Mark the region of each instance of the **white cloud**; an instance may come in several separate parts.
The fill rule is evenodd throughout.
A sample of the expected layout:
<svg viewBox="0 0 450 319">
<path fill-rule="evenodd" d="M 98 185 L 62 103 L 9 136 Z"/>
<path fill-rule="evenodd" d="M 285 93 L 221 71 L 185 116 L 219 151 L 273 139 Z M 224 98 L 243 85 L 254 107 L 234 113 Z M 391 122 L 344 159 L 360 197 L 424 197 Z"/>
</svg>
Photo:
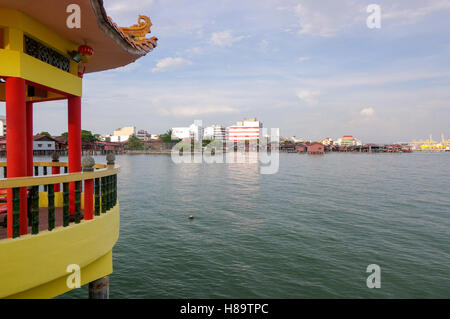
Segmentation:
<svg viewBox="0 0 450 319">
<path fill-rule="evenodd" d="M 359 26 L 364 27 L 368 14 L 366 11 L 367 6 L 370 2 L 360 2 L 353 0 L 323 0 L 319 1 L 315 0 L 302 0 L 300 4 L 296 5 L 293 10 L 295 15 L 298 19 L 299 33 L 324 37 L 330 37 L 335 36 L 351 27 Z M 430 15 L 450 9 L 450 0 L 402 0 L 390 1 L 380 0 L 376 3 L 381 6 L 382 20 L 388 20 L 394 25 L 414 23 Z"/>
<path fill-rule="evenodd" d="M 385 19 L 397 20 L 400 23 L 413 23 L 433 13 L 441 11 L 450 9 L 450 0 L 430 0 L 426 1 L 422 0 L 418 6 L 410 1 L 403 3 L 403 6 L 399 6 L 398 3 L 393 5 L 392 7 L 382 11 L 382 18 Z"/>
<path fill-rule="evenodd" d="M 325 77 L 316 78 L 318 77 L 305 78 L 307 77 L 298 78 L 297 86 L 315 87 L 321 89 L 327 89 L 350 88 L 368 86 L 384 86 L 399 83 L 406 83 L 416 81 L 445 79 L 450 77 L 450 71 L 437 71 L 433 69 L 418 69 L 408 68 L 407 70 L 401 69 L 382 69 L 372 72 L 370 76 L 363 73 L 354 73 L 335 75 L 329 75 Z"/>
<path fill-rule="evenodd" d="M 186 66 L 192 64 L 192 62 L 183 58 L 179 57 L 174 58 L 170 57 L 169 57 L 159 60 L 158 61 L 155 68 L 152 69 L 152 72 L 162 72 Z"/>
<path fill-rule="evenodd" d="M 300 57 L 297 59 L 297 63 L 298 61 L 299 63 L 304 62 L 310 60 L 310 57 L 304 56 Z"/>
<path fill-rule="evenodd" d="M 204 52 L 203 48 L 197 47 L 194 47 L 186 49 L 186 54 L 195 55 L 199 55 L 204 53 Z"/>
<path fill-rule="evenodd" d="M 238 111 L 237 109 L 227 106 L 185 106 L 183 107 L 176 107 L 168 109 L 166 108 L 162 108 L 158 110 L 159 114 L 164 116 L 183 117 L 190 117 L 215 114 L 237 113 Z"/>
<path fill-rule="evenodd" d="M 306 0 L 294 7 L 294 13 L 298 18 L 300 27 L 299 34 L 306 34 L 315 35 L 323 37 L 329 37 L 335 35 L 342 30 L 355 23 L 358 19 L 362 20 L 366 18 L 364 11 L 364 7 L 360 5 L 358 6 L 352 1 L 347 0 L 345 1 L 326 0 L 322 1 L 310 0 Z"/>
<path fill-rule="evenodd" d="M 374 115 L 375 114 L 375 110 L 371 107 L 367 107 L 369 108 L 365 108 L 360 111 L 360 114 L 364 116 L 370 117 Z"/>
<path fill-rule="evenodd" d="M 139 9 L 152 7 L 154 0 L 129 0 L 125 1 L 121 0 L 108 0 L 105 4 L 105 8 L 108 14 L 116 14 L 131 13 L 136 14 L 139 10 Z"/>
<path fill-rule="evenodd" d="M 261 51 L 266 52 L 269 47 L 269 41 L 267 39 L 263 39 L 259 44 L 259 46 L 261 50 Z"/>
<path fill-rule="evenodd" d="M 234 44 L 232 43 L 238 42 L 247 37 L 245 36 L 233 36 L 231 31 L 229 30 L 225 30 L 227 31 L 218 32 L 214 32 L 211 36 L 210 42 L 215 45 L 217 46 L 224 47 L 230 47 Z"/>
<path fill-rule="evenodd" d="M 320 91 L 316 90 L 315 90 L 304 89 L 297 92 L 297 97 L 305 102 L 310 105 L 314 105 L 317 104 L 319 95 L 320 95 Z"/>
</svg>

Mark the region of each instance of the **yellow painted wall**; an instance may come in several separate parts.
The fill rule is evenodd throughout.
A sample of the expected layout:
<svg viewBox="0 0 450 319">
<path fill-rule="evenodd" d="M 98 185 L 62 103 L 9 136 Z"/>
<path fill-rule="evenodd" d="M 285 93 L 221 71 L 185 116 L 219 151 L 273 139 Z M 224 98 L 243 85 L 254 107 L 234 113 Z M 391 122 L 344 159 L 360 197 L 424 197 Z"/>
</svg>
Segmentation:
<svg viewBox="0 0 450 319">
<path fill-rule="evenodd" d="M 89 221 L 83 220 L 78 224 L 72 224 L 67 227 L 58 227 L 50 231 L 42 231 L 36 235 L 28 234 L 20 237 L 0 240 L 0 298 L 46 298 L 53 297 L 70 290 L 66 284 L 67 278 L 71 273 L 67 273 L 67 265 L 76 264 L 81 267 L 81 280 L 84 284 L 110 274 L 112 270 L 112 259 L 110 254 L 119 236 L 120 219 L 119 215 L 119 204 L 106 213 Z"/>
<path fill-rule="evenodd" d="M 39 192 L 39 207 L 48 207 L 48 192 Z M 61 192 L 56 192 L 54 193 L 55 197 L 55 207 L 63 207 L 63 193 Z M 84 193 L 82 193 L 80 197 L 81 197 L 81 204 L 80 202 L 81 209 L 84 209 Z M 100 204 L 101 202 L 101 197 L 100 199 Z"/>
<path fill-rule="evenodd" d="M 0 8 L 0 26 L 3 30 L 3 35 L 4 49 L 0 49 L 0 76 L 7 76 L 20 77 L 32 82 L 36 83 L 77 96 L 82 96 L 82 79 L 78 77 L 78 64 L 72 61 L 67 52 L 77 50 L 78 45 L 63 38 L 51 30 L 30 17 L 19 11 L 5 8 Z M 71 73 L 66 72 L 30 56 L 23 52 L 24 34 L 31 37 L 52 48 L 71 60 Z"/>
</svg>

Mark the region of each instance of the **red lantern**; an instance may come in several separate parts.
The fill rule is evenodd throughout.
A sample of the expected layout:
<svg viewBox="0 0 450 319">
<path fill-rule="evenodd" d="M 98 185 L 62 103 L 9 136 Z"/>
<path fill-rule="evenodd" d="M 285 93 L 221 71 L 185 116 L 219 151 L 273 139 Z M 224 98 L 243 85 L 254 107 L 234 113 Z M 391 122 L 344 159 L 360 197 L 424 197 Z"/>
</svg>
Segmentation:
<svg viewBox="0 0 450 319">
<path fill-rule="evenodd" d="M 93 48 L 92 48 L 87 45 L 81 45 L 78 49 L 78 53 L 82 55 L 82 61 L 83 63 L 87 63 L 89 62 L 89 58 L 94 54 L 94 52 Z"/>
</svg>

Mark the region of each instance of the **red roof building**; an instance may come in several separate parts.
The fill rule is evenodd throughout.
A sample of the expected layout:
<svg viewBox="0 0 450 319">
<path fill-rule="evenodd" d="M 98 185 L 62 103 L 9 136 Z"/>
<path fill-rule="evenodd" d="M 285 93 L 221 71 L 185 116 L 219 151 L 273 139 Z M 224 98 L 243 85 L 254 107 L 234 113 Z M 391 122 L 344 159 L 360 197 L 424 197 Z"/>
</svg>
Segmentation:
<svg viewBox="0 0 450 319">
<path fill-rule="evenodd" d="M 325 151 L 324 146 L 323 144 L 317 142 L 313 142 L 315 143 L 312 143 L 307 146 L 307 150 L 308 154 L 324 154 Z"/>
</svg>

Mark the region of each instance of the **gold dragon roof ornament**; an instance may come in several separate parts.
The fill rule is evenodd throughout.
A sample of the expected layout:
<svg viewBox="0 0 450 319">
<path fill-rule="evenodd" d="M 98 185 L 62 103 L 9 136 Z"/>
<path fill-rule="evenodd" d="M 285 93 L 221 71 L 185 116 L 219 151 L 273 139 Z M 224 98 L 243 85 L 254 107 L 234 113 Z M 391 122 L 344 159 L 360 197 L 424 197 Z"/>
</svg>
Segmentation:
<svg viewBox="0 0 450 319">
<path fill-rule="evenodd" d="M 137 46 L 144 47 L 149 47 L 152 49 L 157 46 L 157 38 L 155 37 L 147 38 L 146 35 L 151 33 L 151 29 L 152 23 L 149 17 L 143 15 L 139 15 L 138 20 L 138 24 L 133 25 L 129 27 L 121 27 L 117 28 L 131 41 L 134 42 Z"/>
</svg>

